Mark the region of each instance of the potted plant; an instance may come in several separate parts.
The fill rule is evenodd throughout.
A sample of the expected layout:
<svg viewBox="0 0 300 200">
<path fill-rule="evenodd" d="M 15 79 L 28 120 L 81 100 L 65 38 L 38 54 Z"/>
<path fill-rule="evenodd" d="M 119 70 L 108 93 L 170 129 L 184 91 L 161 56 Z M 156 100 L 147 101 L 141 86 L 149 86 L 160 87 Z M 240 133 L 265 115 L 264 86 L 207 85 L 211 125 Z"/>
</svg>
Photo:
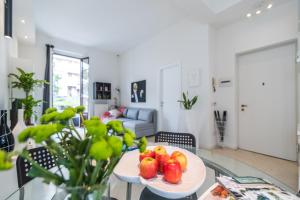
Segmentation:
<svg viewBox="0 0 300 200">
<path fill-rule="evenodd" d="M 17 74 L 11 73 L 7 76 L 14 78 L 15 80 L 10 84 L 12 84 L 12 88 L 15 88 L 23 90 L 25 94 L 25 98 L 21 100 L 24 107 L 24 118 L 26 125 L 31 125 L 31 118 L 34 114 L 33 109 L 34 107 L 39 105 L 39 103 L 43 101 L 39 100 L 35 100 L 32 95 L 29 94 L 37 87 L 41 87 L 45 84 L 49 84 L 47 81 L 43 80 L 34 79 L 34 77 L 35 73 L 28 73 L 21 69 L 22 68 L 17 68 L 18 73 L 19 71 L 19 75 Z"/>
<path fill-rule="evenodd" d="M 198 139 L 199 126 L 199 122 L 197 122 L 197 113 L 193 110 L 192 109 L 197 102 L 198 98 L 198 96 L 195 96 L 190 99 L 188 95 L 188 92 L 184 93 L 183 91 L 182 96 L 182 100 L 177 100 L 183 105 L 184 111 L 184 115 L 186 128 L 188 132 L 194 135 L 195 135 L 196 139 Z"/>
<path fill-rule="evenodd" d="M 178 100 L 178 102 L 179 102 L 183 105 L 185 110 L 191 110 L 193 106 L 194 106 L 198 99 L 198 96 L 195 96 L 191 99 L 188 98 L 188 91 L 185 95 L 184 91 L 182 94 L 183 100 Z"/>
<path fill-rule="evenodd" d="M 58 168 L 58 173 L 54 173 L 45 169 L 36 163 L 29 155 L 28 151 L 24 149 L 20 152 L 8 153 L 0 150 L 0 170 L 5 170 L 13 167 L 11 156 L 18 154 L 31 162 L 32 166 L 29 175 L 33 177 L 39 177 L 43 179 L 45 183 L 53 183 L 66 192 L 70 200 L 85 200 L 89 199 L 100 200 L 108 184 L 108 179 L 123 154 L 133 145 L 137 145 L 142 153 L 146 148 L 147 142 L 145 136 L 138 141 L 135 140 L 136 136 L 131 130 L 125 129 L 120 121 L 114 121 L 104 124 L 96 117 L 84 121 L 84 135 L 80 135 L 75 128 L 71 119 L 77 114 L 83 115 L 84 107 L 80 106 L 75 108 L 68 108 L 61 112 L 59 112 L 54 108 L 47 109 L 46 113 L 42 116 L 40 120 L 42 124 L 30 127 L 21 132 L 18 138 L 19 142 L 24 142 L 30 138 L 35 140 L 35 142 L 45 146 L 51 154 L 57 158 L 56 165 Z M 64 176 L 63 169 L 68 171 L 68 176 Z"/>
</svg>

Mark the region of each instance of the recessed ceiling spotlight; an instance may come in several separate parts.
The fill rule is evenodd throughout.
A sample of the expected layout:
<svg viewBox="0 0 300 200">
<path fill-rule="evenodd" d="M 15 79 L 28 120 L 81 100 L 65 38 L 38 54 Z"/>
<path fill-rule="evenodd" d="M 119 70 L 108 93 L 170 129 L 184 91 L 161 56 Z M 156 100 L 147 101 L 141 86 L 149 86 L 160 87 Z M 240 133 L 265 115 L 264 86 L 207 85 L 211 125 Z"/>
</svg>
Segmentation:
<svg viewBox="0 0 300 200">
<path fill-rule="evenodd" d="M 251 13 L 247 13 L 246 17 L 248 18 L 252 17 L 252 14 Z"/>
<path fill-rule="evenodd" d="M 246 17 L 248 18 L 252 17 L 252 14 L 251 13 L 247 13 Z"/>
<path fill-rule="evenodd" d="M 28 39 L 28 36 L 26 35 L 23 37 L 26 39 Z"/>
<path fill-rule="evenodd" d="M 270 9 L 274 6 L 271 4 L 272 3 L 268 4 L 267 9 Z"/>
<path fill-rule="evenodd" d="M 262 11 L 261 10 L 257 10 L 256 13 L 257 15 L 261 14 Z"/>
<path fill-rule="evenodd" d="M 23 18 L 21 21 L 22 24 L 25 24 L 26 22 Z"/>
</svg>

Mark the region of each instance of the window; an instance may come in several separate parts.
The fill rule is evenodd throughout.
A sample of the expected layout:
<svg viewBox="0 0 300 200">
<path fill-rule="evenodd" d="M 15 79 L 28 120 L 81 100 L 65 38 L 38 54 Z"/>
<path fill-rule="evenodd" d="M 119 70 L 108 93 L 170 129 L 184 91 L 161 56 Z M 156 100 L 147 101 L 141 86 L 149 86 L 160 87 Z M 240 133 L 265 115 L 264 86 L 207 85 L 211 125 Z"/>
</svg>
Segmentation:
<svg viewBox="0 0 300 200">
<path fill-rule="evenodd" d="M 81 59 L 58 54 L 54 54 L 53 57 L 52 86 L 52 97 L 53 107 L 55 107 L 59 110 L 62 110 L 69 106 L 74 107 L 81 105 L 85 106 L 87 112 L 88 108 L 88 103 L 89 99 L 88 94 L 89 85 L 88 80 L 88 70 L 89 72 L 88 58 Z"/>
</svg>

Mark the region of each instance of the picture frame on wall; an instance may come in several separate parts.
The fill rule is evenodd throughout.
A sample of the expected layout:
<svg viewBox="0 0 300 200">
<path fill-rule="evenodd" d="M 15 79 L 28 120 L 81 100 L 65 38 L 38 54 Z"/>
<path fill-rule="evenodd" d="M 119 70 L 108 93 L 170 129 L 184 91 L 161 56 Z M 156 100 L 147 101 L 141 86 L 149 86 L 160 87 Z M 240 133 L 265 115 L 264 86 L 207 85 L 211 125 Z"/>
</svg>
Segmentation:
<svg viewBox="0 0 300 200">
<path fill-rule="evenodd" d="M 141 80 L 143 81 L 132 82 L 131 85 L 131 102 L 134 103 L 145 103 L 146 101 L 146 80 Z"/>
</svg>

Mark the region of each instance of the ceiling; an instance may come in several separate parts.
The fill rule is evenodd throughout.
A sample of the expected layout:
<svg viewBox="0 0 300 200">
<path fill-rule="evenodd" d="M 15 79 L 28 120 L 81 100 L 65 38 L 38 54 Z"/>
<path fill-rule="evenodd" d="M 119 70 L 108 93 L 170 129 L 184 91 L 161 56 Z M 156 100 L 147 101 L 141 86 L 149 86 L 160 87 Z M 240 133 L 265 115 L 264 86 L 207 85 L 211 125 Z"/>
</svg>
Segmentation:
<svg viewBox="0 0 300 200">
<path fill-rule="evenodd" d="M 123 52 L 146 40 L 171 25 L 182 19 L 189 17 L 203 23 L 209 23 L 216 27 L 223 26 L 236 20 L 243 18 L 248 11 L 254 9 L 263 2 L 267 1 L 271 1 L 278 5 L 292 0 L 15 0 L 20 3 L 18 13 L 19 17 L 28 17 L 28 24 L 33 23 L 36 29 L 53 37 L 72 42 L 89 47 L 93 47 L 108 51 L 119 53 Z M 33 34 L 32 38 L 34 38 L 34 33 L 27 33 L 23 31 L 20 37 L 24 37 L 24 34 Z M 24 6 L 24 2 L 31 2 L 31 4 Z M 18 23 L 18 27 L 22 27 L 25 24 Z"/>
</svg>

